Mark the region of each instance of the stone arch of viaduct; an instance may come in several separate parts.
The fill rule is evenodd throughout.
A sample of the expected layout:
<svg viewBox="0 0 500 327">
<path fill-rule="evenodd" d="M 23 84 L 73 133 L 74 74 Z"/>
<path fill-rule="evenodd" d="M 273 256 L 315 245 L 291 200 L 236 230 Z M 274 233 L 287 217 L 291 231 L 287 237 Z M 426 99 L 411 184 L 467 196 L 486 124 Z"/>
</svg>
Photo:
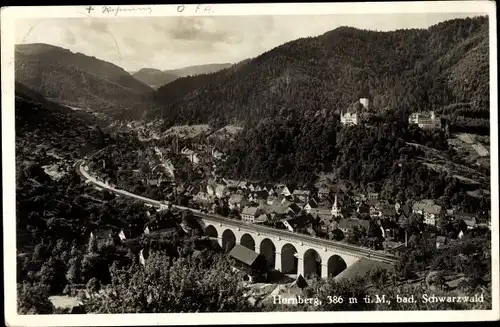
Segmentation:
<svg viewBox="0 0 500 327">
<path fill-rule="evenodd" d="M 321 278 L 334 277 L 344 270 L 358 261 L 361 258 L 352 253 L 335 248 L 307 242 L 296 239 L 291 236 L 281 236 L 270 233 L 256 231 L 251 228 L 233 226 L 228 224 L 201 219 L 202 228 L 205 230 L 205 234 L 217 240 L 219 244 L 225 251 L 229 251 L 235 244 L 239 244 L 263 255 L 266 259 L 270 268 L 273 268 L 287 274 L 293 274 L 302 275 L 307 278 L 315 274 Z"/>
</svg>

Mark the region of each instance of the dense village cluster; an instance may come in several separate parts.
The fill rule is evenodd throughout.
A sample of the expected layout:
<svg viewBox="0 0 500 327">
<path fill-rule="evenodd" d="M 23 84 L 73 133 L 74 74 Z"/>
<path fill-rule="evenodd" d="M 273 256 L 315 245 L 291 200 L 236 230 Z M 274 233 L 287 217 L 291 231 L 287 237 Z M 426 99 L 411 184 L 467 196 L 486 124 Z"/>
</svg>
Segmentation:
<svg viewBox="0 0 500 327">
<path fill-rule="evenodd" d="M 341 185 L 322 185 L 318 188 L 310 189 L 293 188 L 283 184 L 274 185 L 222 179 L 206 184 L 206 190 L 201 190 L 193 196 L 193 201 L 209 212 L 214 213 L 225 213 L 229 216 L 250 223 L 262 223 L 273 227 L 335 240 L 343 240 L 356 229 L 362 229 L 365 233 L 371 230 L 383 240 L 399 240 L 400 229 L 407 225 L 411 215 L 417 215 L 425 225 L 440 228 L 450 222 L 463 222 L 455 237 L 478 227 L 490 227 L 490 221 L 487 214 L 474 214 L 462 212 L 456 212 L 452 209 L 447 210 L 436 204 L 434 200 L 426 199 L 413 203 L 402 203 L 380 199 L 378 193 L 354 194 Z M 394 246 L 394 242 L 387 242 L 388 247 Z"/>
</svg>

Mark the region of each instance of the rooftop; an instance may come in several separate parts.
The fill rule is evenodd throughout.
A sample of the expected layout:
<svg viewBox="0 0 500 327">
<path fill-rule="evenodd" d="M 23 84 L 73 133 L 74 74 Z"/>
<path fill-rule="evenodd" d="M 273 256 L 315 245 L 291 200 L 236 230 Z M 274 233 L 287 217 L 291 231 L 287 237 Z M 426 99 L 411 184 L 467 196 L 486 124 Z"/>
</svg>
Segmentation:
<svg viewBox="0 0 500 327">
<path fill-rule="evenodd" d="M 242 213 L 243 214 L 255 216 L 258 210 L 258 207 L 251 207 L 247 206 L 243 208 Z"/>
<path fill-rule="evenodd" d="M 241 245 L 237 244 L 236 244 L 231 251 L 230 250 L 229 256 L 250 266 L 255 262 L 259 255 L 259 254 Z"/>
<path fill-rule="evenodd" d="M 343 219 L 339 221 L 339 227 L 342 228 L 354 228 L 355 226 L 362 227 L 368 229 L 370 225 L 370 221 L 368 220 L 363 220 L 356 218 L 351 218 L 347 219 Z"/>
<path fill-rule="evenodd" d="M 428 213 L 434 214 L 438 214 L 441 212 L 442 208 L 441 206 L 434 204 L 436 203 L 432 200 L 422 200 L 413 204 L 413 210 L 418 211 L 422 211 Z"/>
<path fill-rule="evenodd" d="M 361 258 L 361 259 L 343 271 L 338 275 L 335 278 L 336 281 L 349 279 L 362 278 L 370 271 L 379 267 L 384 268 L 389 268 L 391 265 L 384 263 L 366 258 Z"/>
</svg>

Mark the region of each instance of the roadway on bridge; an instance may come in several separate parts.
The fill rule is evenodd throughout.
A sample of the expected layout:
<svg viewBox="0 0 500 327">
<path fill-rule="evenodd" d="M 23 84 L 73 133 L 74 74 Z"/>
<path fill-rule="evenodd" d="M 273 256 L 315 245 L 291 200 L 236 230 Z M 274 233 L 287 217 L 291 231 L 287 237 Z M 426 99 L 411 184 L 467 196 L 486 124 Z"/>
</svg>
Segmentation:
<svg viewBox="0 0 500 327">
<path fill-rule="evenodd" d="M 214 220 L 218 222 L 237 227 L 254 230 L 257 232 L 270 233 L 275 235 L 289 238 L 291 237 L 300 241 L 312 243 L 325 247 L 335 248 L 357 254 L 373 260 L 390 263 L 394 263 L 398 260 L 398 256 L 381 251 L 377 251 L 344 243 L 332 241 L 306 235 L 259 225 L 251 224 L 214 214 L 209 214 L 203 213 L 198 210 L 183 206 L 175 205 L 171 207 L 181 210 L 186 210 L 190 211 L 196 216 L 210 220 Z M 164 205 L 162 202 L 131 193 L 127 191 L 115 188 L 106 183 L 99 181 L 88 173 L 83 167 L 84 159 L 78 161 L 75 165 L 76 170 L 78 174 L 91 183 L 101 188 L 117 194 L 133 198 L 152 205 L 159 206 Z"/>
</svg>

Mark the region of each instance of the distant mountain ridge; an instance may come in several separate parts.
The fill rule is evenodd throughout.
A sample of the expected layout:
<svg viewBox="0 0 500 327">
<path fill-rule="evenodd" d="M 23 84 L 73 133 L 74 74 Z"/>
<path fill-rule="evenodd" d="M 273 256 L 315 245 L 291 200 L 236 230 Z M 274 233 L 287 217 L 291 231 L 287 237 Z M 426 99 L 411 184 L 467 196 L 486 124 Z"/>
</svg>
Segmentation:
<svg viewBox="0 0 500 327">
<path fill-rule="evenodd" d="M 179 78 L 196 75 L 212 73 L 229 67 L 233 64 L 227 63 L 223 63 L 221 64 L 211 64 L 190 66 L 178 69 L 160 71 L 162 70 L 151 68 L 143 68 L 136 72 L 131 72 L 132 76 L 153 88 L 158 88 L 166 84 L 170 83 Z"/>
<path fill-rule="evenodd" d="M 114 114 L 124 110 L 143 107 L 152 91 L 150 87 L 134 78 L 122 68 L 114 64 L 89 56 L 79 53 L 75 53 L 67 49 L 43 43 L 35 43 L 33 44 L 20 44 L 15 46 L 15 79 L 47 98 L 78 107 L 100 110 Z"/>
<path fill-rule="evenodd" d="M 473 125 L 485 131 L 489 128 L 489 56 L 488 17 L 482 17 L 449 20 L 424 29 L 416 29 L 379 32 L 348 27 L 340 27 L 317 37 L 307 37 L 285 43 L 258 56 L 218 72 L 179 79 L 158 89 L 155 96 L 160 110 L 148 113 L 150 118 L 163 117 L 167 125 L 189 123 L 209 123 L 222 126 L 236 121 L 247 126 L 256 126 L 264 118 L 281 117 L 285 119 L 292 112 L 304 115 L 333 115 L 346 108 L 360 97 L 368 95 L 373 111 L 381 113 L 388 111 L 398 112 L 404 116 L 420 110 L 433 110 L 450 118 L 453 124 L 462 128 Z"/>
</svg>

